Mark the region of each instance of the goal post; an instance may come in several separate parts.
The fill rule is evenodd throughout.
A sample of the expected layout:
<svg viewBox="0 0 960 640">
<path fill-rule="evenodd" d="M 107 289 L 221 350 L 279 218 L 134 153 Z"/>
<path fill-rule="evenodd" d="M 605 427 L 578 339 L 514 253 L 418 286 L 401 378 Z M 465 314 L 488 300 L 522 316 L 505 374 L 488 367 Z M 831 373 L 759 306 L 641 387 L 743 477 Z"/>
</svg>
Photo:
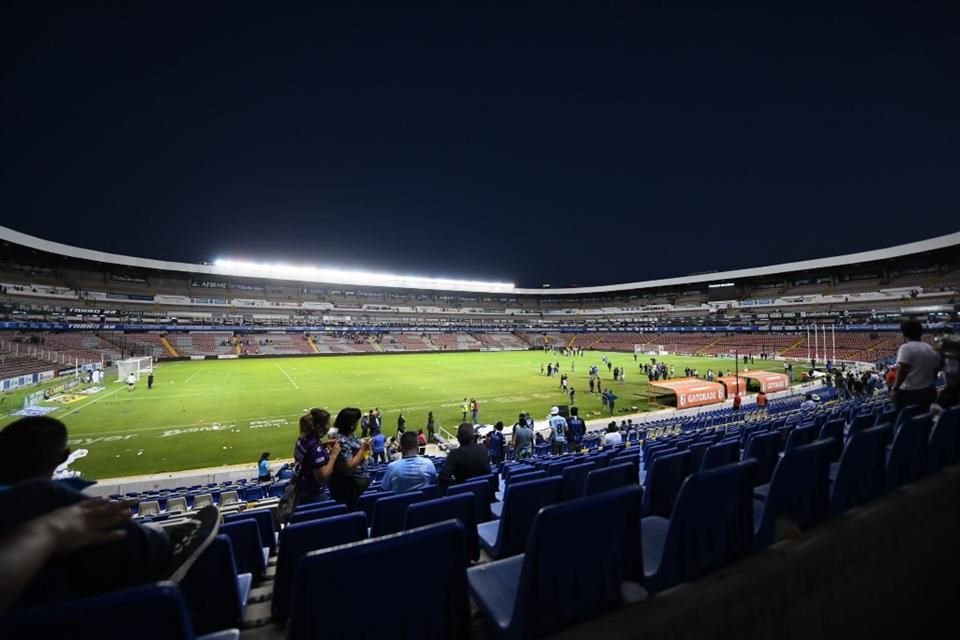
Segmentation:
<svg viewBox="0 0 960 640">
<path fill-rule="evenodd" d="M 642 344 L 634 344 L 634 354 L 666 355 L 667 355 L 667 351 L 665 350 L 664 345 L 648 343 Z"/>
<path fill-rule="evenodd" d="M 122 360 L 117 363 L 118 369 L 118 380 L 124 383 L 132 372 L 138 381 L 142 375 L 147 375 L 153 371 L 154 362 L 152 356 L 147 356 L 143 357 L 135 357 Z"/>
</svg>

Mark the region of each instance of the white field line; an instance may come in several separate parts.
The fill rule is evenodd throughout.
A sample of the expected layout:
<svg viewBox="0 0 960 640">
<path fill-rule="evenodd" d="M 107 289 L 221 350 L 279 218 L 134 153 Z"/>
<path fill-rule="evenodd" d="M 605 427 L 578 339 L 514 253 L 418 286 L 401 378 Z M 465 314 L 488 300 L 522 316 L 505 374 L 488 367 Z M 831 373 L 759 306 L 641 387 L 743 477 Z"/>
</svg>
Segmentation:
<svg viewBox="0 0 960 640">
<path fill-rule="evenodd" d="M 78 412 L 82 409 L 92 405 L 107 397 L 124 389 L 124 387 L 120 387 L 113 390 L 88 402 L 69 411 L 61 416 L 59 417 L 64 418 L 74 413 Z"/>
<path fill-rule="evenodd" d="M 275 365 L 286 377 L 294 387 L 295 389 L 300 390 L 300 388 L 297 384 L 285 370 L 275 363 Z"/>
<path fill-rule="evenodd" d="M 195 372 L 184 381 L 186 384 L 200 373 L 203 371 L 199 370 Z"/>
</svg>

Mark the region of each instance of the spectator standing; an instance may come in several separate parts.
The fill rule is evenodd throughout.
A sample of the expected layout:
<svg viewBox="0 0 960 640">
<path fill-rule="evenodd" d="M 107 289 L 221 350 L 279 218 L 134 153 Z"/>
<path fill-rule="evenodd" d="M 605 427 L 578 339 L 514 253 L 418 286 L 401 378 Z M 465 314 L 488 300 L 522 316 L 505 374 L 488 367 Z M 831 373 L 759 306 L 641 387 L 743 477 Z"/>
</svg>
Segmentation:
<svg viewBox="0 0 960 640">
<path fill-rule="evenodd" d="M 367 466 L 367 456 L 371 449 L 371 441 L 358 439 L 355 434 L 361 418 L 361 410 L 354 408 L 344 408 L 337 415 L 334 426 L 337 430 L 341 449 L 335 463 L 333 472 L 328 481 L 331 496 L 338 502 L 346 505 L 349 510 L 354 510 L 360 496 L 370 483 Z"/>
<path fill-rule="evenodd" d="M 503 434 L 503 430 L 504 426 L 502 421 L 498 421 L 495 425 L 493 430 L 487 438 L 490 457 L 493 464 L 498 464 L 503 462 L 505 455 L 505 438 Z"/>
<path fill-rule="evenodd" d="M 371 439 L 372 459 L 374 463 L 380 462 L 387 463 L 388 461 L 386 454 L 386 436 L 380 431 L 378 431 Z"/>
<path fill-rule="evenodd" d="M 567 420 L 568 438 L 570 450 L 574 452 L 578 451 L 582 448 L 582 444 L 586 429 L 584 421 L 578 416 L 578 409 L 575 405 L 570 408 L 570 416 Z"/>
<path fill-rule="evenodd" d="M 557 455 L 563 453 L 567 450 L 567 441 L 566 434 L 568 426 L 565 418 L 559 414 L 559 408 L 555 406 L 551 408 L 549 422 L 551 432 L 552 454 Z"/>
<path fill-rule="evenodd" d="M 397 421 L 397 439 L 399 440 L 405 431 L 405 425 L 406 421 L 402 413 L 399 413 Z"/>
<path fill-rule="evenodd" d="M 258 462 L 258 482 L 270 482 L 272 479 L 270 472 L 269 464 L 270 452 L 263 452 Z"/>
<path fill-rule="evenodd" d="M 941 366 L 941 356 L 928 344 L 922 341 L 922 324 L 917 320 L 907 320 L 901 324 L 901 331 L 906 341 L 899 349 L 897 355 L 897 372 L 891 394 L 898 412 L 908 405 L 916 405 L 927 411 L 936 398 L 936 378 Z"/>
<path fill-rule="evenodd" d="M 337 454 L 340 452 L 340 444 L 337 440 L 330 443 L 329 448 L 323 441 L 329 430 L 330 414 L 323 410 L 315 409 L 301 417 L 299 423 L 300 434 L 294 449 L 294 459 L 298 469 L 296 477 L 297 496 L 295 504 L 304 504 L 321 500 L 324 495 L 324 487 L 333 472 Z"/>
<path fill-rule="evenodd" d="M 421 456 L 426 454 L 427 439 L 422 429 L 416 433 L 418 445 L 418 452 Z"/>
<path fill-rule="evenodd" d="M 435 432 L 435 425 L 434 416 L 431 410 L 428 414 L 427 423 L 427 427 L 428 441 L 432 443 L 436 441 Z"/>
<path fill-rule="evenodd" d="M 514 456 L 517 460 L 530 458 L 533 454 L 533 445 L 534 439 L 533 430 L 529 425 L 525 414 L 521 413 L 518 418 L 518 422 L 513 426 L 512 443 L 514 451 Z"/>
<path fill-rule="evenodd" d="M 422 489 L 437 484 L 438 477 L 435 465 L 432 461 L 418 454 L 419 445 L 417 435 L 412 432 L 405 432 L 400 439 L 401 458 L 389 464 L 382 480 L 381 490 L 400 493 Z"/>
</svg>

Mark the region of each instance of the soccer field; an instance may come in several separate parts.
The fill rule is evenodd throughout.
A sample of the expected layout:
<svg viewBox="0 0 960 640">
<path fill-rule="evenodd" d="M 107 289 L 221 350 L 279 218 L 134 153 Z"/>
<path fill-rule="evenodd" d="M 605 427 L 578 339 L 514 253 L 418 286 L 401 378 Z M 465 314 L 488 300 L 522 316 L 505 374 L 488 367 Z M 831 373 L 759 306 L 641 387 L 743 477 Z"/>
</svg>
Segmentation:
<svg viewBox="0 0 960 640">
<path fill-rule="evenodd" d="M 50 415 L 66 422 L 72 449 L 88 449 L 89 455 L 71 465 L 89 478 L 107 478 L 249 462 L 252 473 L 261 451 L 270 451 L 274 459 L 290 457 L 301 413 L 312 406 L 324 407 L 334 415 L 341 407 L 381 408 L 385 434 L 394 435 L 399 412 L 405 414 L 407 430 L 425 428 L 427 412 L 433 410 L 437 426 L 452 431 L 460 421 L 463 397 L 476 398 L 480 404 L 479 423 L 514 422 L 518 411 L 529 411 L 539 422 L 553 405 L 570 403 L 559 387 L 559 377 L 540 375 L 540 366 L 549 359 L 542 351 L 518 352 L 445 353 L 254 359 L 163 363 L 157 367 L 154 390 L 147 390 L 145 379 L 132 391 L 109 377 L 103 391 L 62 404 Z M 629 353 L 609 353 L 613 365 L 627 368 L 626 383 L 615 382 L 606 367 L 601 367 L 602 384 L 617 393 L 617 410 L 636 406 L 641 411 L 663 408 L 648 405 L 639 395 L 648 385 L 638 365 L 651 356 L 640 356 L 637 363 Z M 602 417 L 600 397 L 588 394 L 588 372 L 591 365 L 601 366 L 601 352 L 587 352 L 580 358 L 549 355 L 570 378 L 582 417 Z M 657 358 L 675 366 L 679 377 L 684 367 L 733 369 L 733 360 L 708 357 L 661 356 Z M 758 362 L 750 368 L 783 371 L 780 361 Z M 5 416 L 0 424 L 10 423 L 15 417 Z"/>
</svg>

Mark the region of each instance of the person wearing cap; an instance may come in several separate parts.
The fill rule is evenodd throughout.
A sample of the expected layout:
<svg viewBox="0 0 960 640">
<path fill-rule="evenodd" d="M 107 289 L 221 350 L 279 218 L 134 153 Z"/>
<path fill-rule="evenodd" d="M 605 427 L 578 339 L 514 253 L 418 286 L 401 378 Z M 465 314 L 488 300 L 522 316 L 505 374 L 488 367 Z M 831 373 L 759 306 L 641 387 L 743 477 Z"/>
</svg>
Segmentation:
<svg viewBox="0 0 960 640">
<path fill-rule="evenodd" d="M 552 451 L 554 455 L 566 452 L 567 448 L 567 441 L 566 437 L 567 425 L 566 419 L 560 415 L 558 406 L 553 406 L 550 410 L 549 424 L 551 433 Z"/>
</svg>

